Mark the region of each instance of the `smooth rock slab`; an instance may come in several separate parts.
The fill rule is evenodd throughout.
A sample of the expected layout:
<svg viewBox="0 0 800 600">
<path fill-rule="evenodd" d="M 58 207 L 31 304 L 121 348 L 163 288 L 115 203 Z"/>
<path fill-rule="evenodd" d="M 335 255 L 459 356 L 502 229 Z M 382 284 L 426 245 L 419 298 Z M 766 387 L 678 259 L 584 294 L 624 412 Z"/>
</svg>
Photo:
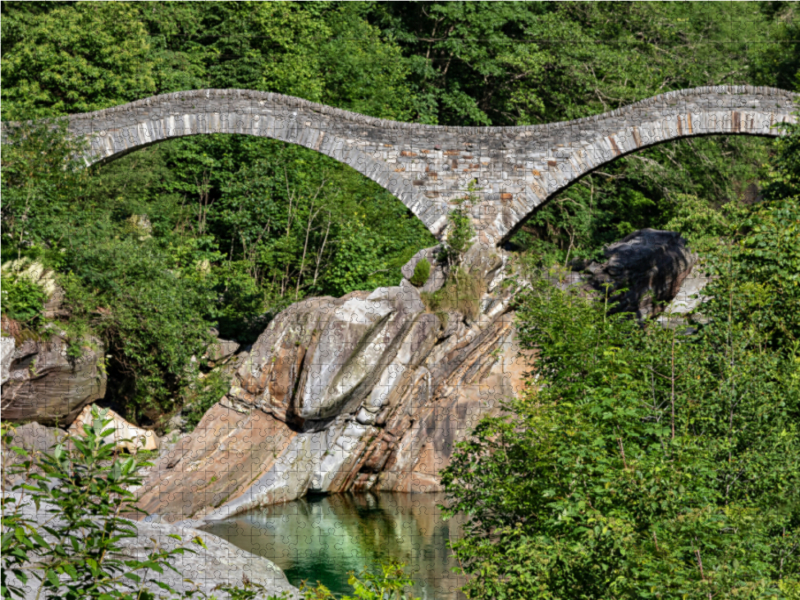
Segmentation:
<svg viewBox="0 0 800 600">
<path fill-rule="evenodd" d="M 247 552 L 212 534 L 188 526 L 177 526 L 161 523 L 137 522 L 138 537 L 121 539 L 120 544 L 124 549 L 123 559 L 145 560 L 154 547 L 170 550 L 181 546 L 194 550 L 175 557 L 172 563 L 180 573 L 165 569 L 163 574 L 150 573 L 151 577 L 169 585 L 181 593 L 197 589 L 210 597 L 218 585 L 235 586 L 242 584 L 243 577 L 266 588 L 266 592 L 258 595 L 258 600 L 265 600 L 271 595 L 279 595 L 285 591 L 294 599 L 300 599 L 299 590 L 290 584 L 282 570 L 267 559 Z M 48 512 L 48 505 L 43 505 L 37 511 L 32 501 L 28 501 L 23 509 L 23 515 L 39 524 L 37 528 L 46 540 L 50 537 L 40 526 L 52 518 L 52 513 Z M 38 583 L 32 577 L 26 589 L 25 600 L 33 600 L 37 598 Z M 120 588 L 132 590 L 136 589 L 125 578 L 121 578 Z M 167 593 L 151 583 L 147 587 L 158 596 Z M 206 547 L 191 542 L 196 536 L 202 540 Z M 24 501 L 24 497 L 18 493 L 13 494 L 19 500 Z M 169 535 L 177 535 L 182 538 L 179 542 Z"/>
</svg>

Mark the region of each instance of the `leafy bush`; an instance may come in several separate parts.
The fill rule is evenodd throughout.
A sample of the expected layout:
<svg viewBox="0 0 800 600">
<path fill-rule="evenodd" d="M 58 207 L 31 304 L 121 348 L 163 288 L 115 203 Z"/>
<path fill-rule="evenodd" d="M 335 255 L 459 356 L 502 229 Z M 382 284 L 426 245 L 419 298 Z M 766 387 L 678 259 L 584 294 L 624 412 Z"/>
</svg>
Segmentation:
<svg viewBox="0 0 800 600">
<path fill-rule="evenodd" d="M 340 600 L 421 600 L 413 597 L 406 589 L 414 583 L 403 571 L 404 564 L 391 562 L 380 566 L 380 573 L 374 573 L 365 567 L 357 577 L 355 572 L 350 572 L 348 582 L 354 589 L 354 596 L 344 595 Z M 333 600 L 337 597 L 319 582 L 317 588 L 309 588 L 304 581 L 300 588 L 306 600 Z"/>
<path fill-rule="evenodd" d="M 47 299 L 47 295 L 43 288 L 29 278 L 11 275 L 3 275 L 0 284 L 2 291 L 2 307 L 3 313 L 10 318 L 35 327 L 37 321 L 41 316 L 44 303 Z"/>
<path fill-rule="evenodd" d="M 170 551 L 153 549 L 145 561 L 119 559 L 120 539 L 136 537 L 136 524 L 120 515 L 141 512 L 135 504 L 136 498 L 127 488 L 141 483 L 140 468 L 149 465 L 135 456 L 117 461 L 115 443 L 104 443 L 103 438 L 112 432 L 106 412 L 93 407 L 92 423 L 82 425 L 86 437 L 72 437 L 67 444 L 58 444 L 52 454 L 33 457 L 21 448 L 11 447 L 12 451 L 26 458 L 23 462 L 9 468 L 8 476 L 23 475 L 26 483 L 16 485 L 12 490 L 26 494 L 2 495 L 2 598 L 25 597 L 23 586 L 32 580 L 38 582 L 37 596 L 51 600 L 74 600 L 114 598 L 132 600 L 141 596 L 126 590 L 120 585 L 123 579 L 138 584 L 148 582 L 171 591 L 169 587 L 159 581 L 157 574 L 165 568 L 175 569 L 169 564 L 174 556 L 184 554 L 188 549 L 180 548 Z M 40 532 L 35 522 L 25 516 L 23 507 L 31 501 L 48 511 L 51 516 Z M 12 440 L 9 430 L 3 430 L 3 442 L 7 446 Z M 12 573 L 18 584 L 9 578 Z"/>
<path fill-rule="evenodd" d="M 186 427 L 188 431 L 192 431 L 200 421 L 206 412 L 224 396 L 230 390 L 230 379 L 220 370 L 215 370 L 208 374 L 208 376 L 197 382 L 196 386 L 200 388 L 197 393 L 191 393 L 187 395 L 186 407 L 182 413 L 186 420 Z"/>
<path fill-rule="evenodd" d="M 431 265 L 427 259 L 423 258 L 415 265 L 414 271 L 410 281 L 414 286 L 419 287 L 423 286 L 427 281 L 430 275 Z"/>
<path fill-rule="evenodd" d="M 773 323 L 751 308 L 761 285 L 742 276 L 760 272 L 747 267 L 748 256 L 723 251 L 711 262 L 717 277 L 706 291 L 714 298 L 702 307 L 711 322 L 694 335 L 653 325 L 643 328 L 620 315 L 609 316 L 603 303 L 592 303 L 540 280 L 521 296 L 517 307 L 519 340 L 523 348 L 536 350 L 536 384 L 505 406 L 507 416 L 482 420 L 470 441 L 461 443 L 442 475 L 450 501 L 449 513 L 464 512 L 471 518 L 464 539 L 455 546 L 458 558 L 472 577 L 466 587 L 470 596 L 516 598 L 633 598 L 787 597 L 800 591 L 800 558 L 795 551 L 800 541 L 800 425 L 800 354 L 796 345 L 773 346 Z M 761 247 L 761 258 L 776 267 L 781 264 L 783 236 L 772 236 L 772 243 Z M 772 297 L 768 292 L 760 296 L 767 311 Z"/>
</svg>

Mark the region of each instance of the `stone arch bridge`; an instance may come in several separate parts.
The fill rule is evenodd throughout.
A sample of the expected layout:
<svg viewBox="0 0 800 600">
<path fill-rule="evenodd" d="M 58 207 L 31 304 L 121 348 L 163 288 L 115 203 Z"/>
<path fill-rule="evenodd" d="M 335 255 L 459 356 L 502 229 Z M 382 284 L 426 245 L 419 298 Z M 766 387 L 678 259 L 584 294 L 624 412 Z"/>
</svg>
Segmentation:
<svg viewBox="0 0 800 600">
<path fill-rule="evenodd" d="M 189 135 L 220 133 L 257 135 L 308 147 L 349 165 L 399 198 L 438 238 L 444 233 L 453 200 L 464 198 L 470 182 L 474 182 L 478 201 L 470 208 L 480 243 L 496 245 L 506 241 L 534 210 L 582 176 L 625 154 L 656 144 L 680 138 L 716 134 L 781 135 L 780 123 L 796 122 L 795 94 L 774 88 L 743 86 L 715 86 L 669 92 L 613 111 L 588 118 L 542 125 L 513 127 L 448 127 L 403 123 L 374 118 L 279 94 L 235 89 L 185 91 L 147 98 L 125 105 L 69 117 L 70 132 L 91 139 L 87 164 L 108 160 L 158 141 Z"/>
</svg>

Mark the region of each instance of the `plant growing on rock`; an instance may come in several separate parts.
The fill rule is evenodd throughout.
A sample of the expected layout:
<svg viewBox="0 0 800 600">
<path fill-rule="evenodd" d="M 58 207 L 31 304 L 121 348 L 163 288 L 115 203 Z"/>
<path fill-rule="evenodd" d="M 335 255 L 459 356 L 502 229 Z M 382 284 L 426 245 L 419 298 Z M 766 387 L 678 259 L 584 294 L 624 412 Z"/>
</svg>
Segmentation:
<svg viewBox="0 0 800 600">
<path fill-rule="evenodd" d="M 426 258 L 422 258 L 415 266 L 413 274 L 410 281 L 414 286 L 419 287 L 423 286 L 427 281 L 430 275 L 431 267 L 430 263 Z"/>
<path fill-rule="evenodd" d="M 450 270 L 461 266 L 465 254 L 473 246 L 475 234 L 469 209 L 478 201 L 477 192 L 481 188 L 477 188 L 473 179 L 468 186 L 468 192 L 466 197 L 455 201 L 455 208 L 451 210 L 448 216 L 449 225 L 446 237 L 437 260 L 447 263 Z"/>
</svg>

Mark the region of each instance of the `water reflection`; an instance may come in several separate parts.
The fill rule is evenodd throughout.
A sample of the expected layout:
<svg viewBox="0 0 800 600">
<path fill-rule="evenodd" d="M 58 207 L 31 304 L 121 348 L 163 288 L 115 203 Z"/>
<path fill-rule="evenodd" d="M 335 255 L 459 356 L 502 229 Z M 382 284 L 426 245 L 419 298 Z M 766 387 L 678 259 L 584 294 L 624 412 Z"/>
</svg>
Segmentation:
<svg viewBox="0 0 800 600">
<path fill-rule="evenodd" d="M 464 578 L 450 571 L 456 564 L 448 547 L 448 539 L 459 539 L 461 532 L 460 519 L 443 521 L 437 505 L 444 502 L 443 494 L 422 494 L 369 493 L 311 497 L 254 511 L 213 525 L 206 530 L 250 552 L 266 557 L 282 568 L 292 584 L 297 585 L 304 579 L 312 583 L 320 581 L 338 595 L 353 591 L 347 583 L 347 571 L 359 571 L 366 565 L 375 566 L 392 558 L 407 564 L 406 570 L 417 582 L 413 593 L 424 600 L 460 600 L 465 596 L 456 590 L 464 583 Z"/>
</svg>

